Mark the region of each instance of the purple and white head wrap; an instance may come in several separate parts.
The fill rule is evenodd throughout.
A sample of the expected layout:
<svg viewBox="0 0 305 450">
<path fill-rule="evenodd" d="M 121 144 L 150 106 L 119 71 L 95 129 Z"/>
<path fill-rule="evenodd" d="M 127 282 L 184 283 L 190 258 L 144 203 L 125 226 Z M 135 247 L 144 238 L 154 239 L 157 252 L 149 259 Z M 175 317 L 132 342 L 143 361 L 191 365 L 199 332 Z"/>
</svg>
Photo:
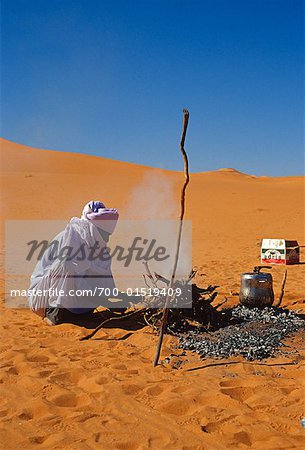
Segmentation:
<svg viewBox="0 0 305 450">
<path fill-rule="evenodd" d="M 83 210 L 81 218 L 90 221 L 100 228 L 101 228 L 110 234 L 114 231 L 115 226 L 119 216 L 117 209 L 113 208 L 107 208 L 102 202 L 98 201 L 91 201 L 86 204 Z"/>
</svg>

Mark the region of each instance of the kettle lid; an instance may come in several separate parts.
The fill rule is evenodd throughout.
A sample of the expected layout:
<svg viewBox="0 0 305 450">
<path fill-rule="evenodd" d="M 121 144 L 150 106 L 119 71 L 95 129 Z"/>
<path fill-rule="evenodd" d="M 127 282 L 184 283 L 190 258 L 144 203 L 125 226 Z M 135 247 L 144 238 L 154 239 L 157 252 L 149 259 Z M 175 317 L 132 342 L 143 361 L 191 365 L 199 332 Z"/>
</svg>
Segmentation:
<svg viewBox="0 0 305 450">
<path fill-rule="evenodd" d="M 272 267 L 270 266 L 255 266 L 253 272 L 256 273 L 260 273 L 261 269 L 272 269 Z"/>
</svg>

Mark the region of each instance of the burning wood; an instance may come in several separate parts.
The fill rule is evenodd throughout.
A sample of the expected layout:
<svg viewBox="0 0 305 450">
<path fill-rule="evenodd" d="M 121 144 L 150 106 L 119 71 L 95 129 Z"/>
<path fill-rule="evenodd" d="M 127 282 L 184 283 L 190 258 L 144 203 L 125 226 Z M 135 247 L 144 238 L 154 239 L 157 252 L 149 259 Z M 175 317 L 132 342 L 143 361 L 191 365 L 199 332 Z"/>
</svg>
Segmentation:
<svg viewBox="0 0 305 450">
<path fill-rule="evenodd" d="M 221 316 L 216 308 L 220 306 L 225 302 L 221 302 L 217 307 L 211 305 L 217 295 L 216 288 L 219 287 L 210 285 L 206 288 L 199 287 L 194 283 L 190 284 L 197 271 L 192 270 L 187 280 L 177 280 L 172 285 L 173 289 L 179 288 L 181 292 L 179 296 L 179 301 L 174 296 L 171 300 L 169 310 L 170 313 L 168 318 L 167 329 L 169 333 L 174 334 L 190 330 L 199 329 L 201 330 L 217 326 L 220 322 Z M 148 296 L 143 298 L 142 302 L 145 306 L 144 317 L 146 324 L 150 326 L 157 332 L 160 328 L 164 312 L 165 303 L 164 296 L 158 295 L 153 296 Z M 155 272 L 153 276 L 146 262 L 145 266 L 147 274 L 146 273 L 147 286 L 161 289 L 160 283 L 168 287 L 170 282 L 167 278 Z"/>
</svg>

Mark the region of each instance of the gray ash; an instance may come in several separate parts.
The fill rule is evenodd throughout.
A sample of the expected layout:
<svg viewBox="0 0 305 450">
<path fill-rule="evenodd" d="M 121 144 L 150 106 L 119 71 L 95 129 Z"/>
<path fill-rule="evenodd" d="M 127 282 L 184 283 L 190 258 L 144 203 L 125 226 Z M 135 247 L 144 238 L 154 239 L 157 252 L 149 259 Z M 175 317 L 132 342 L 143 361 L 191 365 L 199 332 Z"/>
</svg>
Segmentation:
<svg viewBox="0 0 305 450">
<path fill-rule="evenodd" d="M 223 312 L 225 325 L 213 332 L 191 331 L 186 335 L 179 336 L 179 347 L 188 350 L 195 352 L 203 358 L 211 357 L 214 358 L 224 358 L 241 355 L 250 361 L 263 359 L 274 356 L 275 352 L 283 345 L 282 341 L 285 337 L 301 328 L 305 329 L 305 321 L 292 311 L 279 308 L 248 308 L 240 305 L 232 309 Z"/>
</svg>

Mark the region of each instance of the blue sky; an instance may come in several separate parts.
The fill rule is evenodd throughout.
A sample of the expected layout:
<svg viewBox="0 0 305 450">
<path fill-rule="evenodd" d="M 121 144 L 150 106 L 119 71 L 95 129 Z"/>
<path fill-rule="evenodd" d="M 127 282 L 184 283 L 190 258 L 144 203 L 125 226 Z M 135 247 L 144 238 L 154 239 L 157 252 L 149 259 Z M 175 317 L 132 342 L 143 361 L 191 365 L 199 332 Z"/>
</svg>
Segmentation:
<svg viewBox="0 0 305 450">
<path fill-rule="evenodd" d="M 299 0 L 144 0 L 140 1 L 94 0 L 2 0 L 1 45 L 1 135 L 13 141 L 40 148 L 86 153 L 168 169 L 181 170 L 182 162 L 178 152 L 183 108 L 190 109 L 190 122 L 186 145 L 189 154 L 191 171 L 197 172 L 229 167 L 258 175 L 299 175 L 304 173 L 304 3 Z"/>
</svg>

